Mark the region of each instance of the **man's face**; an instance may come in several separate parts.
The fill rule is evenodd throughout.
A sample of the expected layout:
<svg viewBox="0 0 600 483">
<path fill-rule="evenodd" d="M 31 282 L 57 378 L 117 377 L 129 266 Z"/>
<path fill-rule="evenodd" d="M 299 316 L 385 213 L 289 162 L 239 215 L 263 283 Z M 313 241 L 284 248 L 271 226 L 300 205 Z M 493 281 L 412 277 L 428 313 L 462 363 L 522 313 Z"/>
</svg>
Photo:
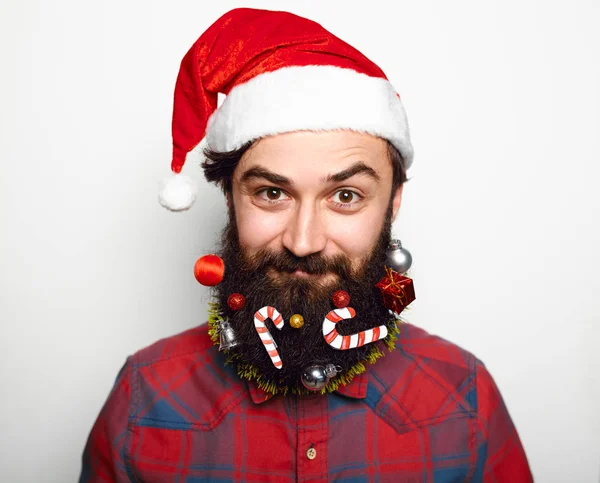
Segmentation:
<svg viewBox="0 0 600 483">
<path fill-rule="evenodd" d="M 368 135 L 347 131 L 317 133 L 300 132 L 264 138 L 246 152 L 234 171 L 229 209 L 230 219 L 224 230 L 220 254 L 226 265 L 225 279 L 215 288 L 223 316 L 229 320 L 239 343 L 233 350 L 243 363 L 251 364 L 264 379 L 282 388 L 297 385 L 301 371 L 313 363 L 332 364 L 344 372 L 365 358 L 371 348 L 363 347 L 341 351 L 332 348 L 325 341 L 322 332 L 323 319 L 333 307 L 330 295 L 336 290 L 347 290 L 357 316 L 344 322 L 343 329 L 352 334 L 378 326 L 390 317 L 374 284 L 383 276 L 392 220 L 400 205 L 401 189 L 391 197 L 392 167 L 385 141 Z M 299 331 L 287 324 L 272 334 L 283 362 L 281 370 L 274 367 L 256 330 L 253 321 L 256 311 L 265 306 L 275 307 L 287 322 L 293 314 L 301 315 L 305 322 Z M 238 291 L 246 298 L 245 306 L 236 312 L 227 307 L 228 296 Z"/>
<path fill-rule="evenodd" d="M 393 174 L 386 141 L 370 135 L 346 130 L 320 132 L 294 132 L 264 138 L 257 142 L 244 154 L 234 172 L 231 197 L 234 206 L 240 246 L 248 257 L 262 250 L 278 253 L 287 250 L 299 258 L 318 253 L 324 257 L 345 256 L 354 271 L 358 272 L 378 240 L 389 208 Z M 271 270 L 268 274 L 273 280 L 285 283 L 285 277 L 310 279 L 322 286 L 333 287 L 338 281 L 335 273 L 311 274 L 299 271 L 290 274 Z M 402 187 L 392 195 L 392 220 L 396 216 L 401 201 Z"/>
</svg>

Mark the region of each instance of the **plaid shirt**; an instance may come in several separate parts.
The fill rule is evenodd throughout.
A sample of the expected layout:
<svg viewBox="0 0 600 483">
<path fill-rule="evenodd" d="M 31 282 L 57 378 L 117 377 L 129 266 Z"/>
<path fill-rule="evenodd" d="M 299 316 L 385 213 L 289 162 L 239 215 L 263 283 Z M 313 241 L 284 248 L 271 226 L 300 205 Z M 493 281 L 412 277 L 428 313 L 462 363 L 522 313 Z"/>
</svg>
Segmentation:
<svg viewBox="0 0 600 483">
<path fill-rule="evenodd" d="M 84 453 L 80 482 L 283 482 L 452 482 L 473 481 L 521 483 L 533 481 L 521 442 L 494 381 L 482 363 L 465 350 L 409 324 L 402 324 L 396 348 L 335 394 L 303 396 L 271 396 L 239 379 L 209 339 L 206 325 L 163 339 L 129 357 L 119 374 L 113 388 L 92 429 Z"/>
</svg>

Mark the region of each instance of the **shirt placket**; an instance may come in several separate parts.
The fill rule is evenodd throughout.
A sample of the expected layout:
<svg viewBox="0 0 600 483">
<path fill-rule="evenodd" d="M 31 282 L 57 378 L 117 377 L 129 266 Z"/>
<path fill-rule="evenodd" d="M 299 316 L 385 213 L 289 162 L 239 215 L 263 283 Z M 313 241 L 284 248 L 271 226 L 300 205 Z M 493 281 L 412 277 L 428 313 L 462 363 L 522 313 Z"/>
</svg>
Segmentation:
<svg viewBox="0 0 600 483">
<path fill-rule="evenodd" d="M 297 452 L 296 456 L 297 466 L 297 482 L 327 482 L 327 451 L 328 429 L 327 398 L 322 395 L 313 395 L 311 396 L 299 396 L 297 402 Z"/>
</svg>

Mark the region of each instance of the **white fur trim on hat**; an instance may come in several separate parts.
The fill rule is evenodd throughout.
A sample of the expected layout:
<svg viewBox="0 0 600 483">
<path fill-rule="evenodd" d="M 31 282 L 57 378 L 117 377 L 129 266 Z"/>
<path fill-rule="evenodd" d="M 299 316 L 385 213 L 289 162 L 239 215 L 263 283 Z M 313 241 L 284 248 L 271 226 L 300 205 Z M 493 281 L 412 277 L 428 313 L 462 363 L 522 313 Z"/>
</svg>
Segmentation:
<svg viewBox="0 0 600 483">
<path fill-rule="evenodd" d="M 324 130 L 349 129 L 369 133 L 389 140 L 402 153 L 407 168 L 412 164 L 413 152 L 405 110 L 395 90 L 389 81 L 383 78 L 372 77 L 349 69 L 332 66 L 293 66 L 262 74 L 232 89 L 219 109 L 212 114 L 207 123 L 206 142 L 210 149 L 224 152 L 239 148 L 248 141 L 269 135 L 302 130 Z"/>
<path fill-rule="evenodd" d="M 164 179 L 161 183 L 159 195 L 159 201 L 161 205 L 172 211 L 183 211 L 189 209 L 193 204 L 195 200 L 197 191 L 197 186 L 193 179 L 185 175 L 179 174 L 174 174 Z"/>
</svg>

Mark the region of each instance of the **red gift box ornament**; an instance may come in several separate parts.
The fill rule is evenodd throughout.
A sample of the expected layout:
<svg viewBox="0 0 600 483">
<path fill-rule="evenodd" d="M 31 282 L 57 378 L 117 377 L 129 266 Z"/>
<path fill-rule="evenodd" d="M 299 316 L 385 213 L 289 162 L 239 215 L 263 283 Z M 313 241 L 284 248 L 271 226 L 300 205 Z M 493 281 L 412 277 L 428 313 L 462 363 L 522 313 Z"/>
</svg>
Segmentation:
<svg viewBox="0 0 600 483">
<path fill-rule="evenodd" d="M 384 306 L 398 315 L 416 298 L 412 279 L 404 276 L 390 268 L 386 267 L 386 274 L 375 286 L 381 290 Z"/>
</svg>

